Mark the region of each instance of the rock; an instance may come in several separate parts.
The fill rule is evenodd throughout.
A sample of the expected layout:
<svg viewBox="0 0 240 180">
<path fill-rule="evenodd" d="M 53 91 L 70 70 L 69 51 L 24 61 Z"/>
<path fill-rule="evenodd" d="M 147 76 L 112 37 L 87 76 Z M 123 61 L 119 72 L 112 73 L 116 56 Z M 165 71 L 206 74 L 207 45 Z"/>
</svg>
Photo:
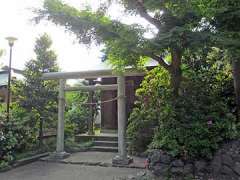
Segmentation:
<svg viewBox="0 0 240 180">
<path fill-rule="evenodd" d="M 214 157 L 213 161 L 212 161 L 210 166 L 213 173 L 214 174 L 219 174 L 219 173 L 221 169 L 221 165 L 222 161 L 221 160 L 221 156 L 218 155 Z"/>
<path fill-rule="evenodd" d="M 227 166 L 224 165 L 221 170 L 221 174 L 228 175 L 234 174 L 233 170 Z"/>
<path fill-rule="evenodd" d="M 133 158 L 129 157 L 129 156 L 125 159 L 124 159 L 117 155 L 118 156 L 115 156 L 112 160 L 112 164 L 115 165 L 128 165 L 133 162 Z"/>
<path fill-rule="evenodd" d="M 170 171 L 172 174 L 177 175 L 175 174 L 179 175 L 181 175 L 185 172 L 184 171 L 183 167 L 172 167 Z"/>
<path fill-rule="evenodd" d="M 158 150 L 157 150 L 153 152 L 152 153 L 152 154 L 150 158 L 149 157 L 151 166 L 153 166 L 157 163 L 161 163 L 168 164 L 171 162 L 171 157 L 163 152 Z"/>
<path fill-rule="evenodd" d="M 235 173 L 239 176 L 239 180 L 240 178 L 240 163 L 238 162 L 237 162 L 234 167 L 233 169 Z"/>
<path fill-rule="evenodd" d="M 186 175 L 188 175 L 193 174 L 194 170 L 194 168 L 192 164 L 187 164 L 184 166 L 184 171 L 182 172 Z"/>
<path fill-rule="evenodd" d="M 222 157 L 222 163 L 227 166 L 232 167 L 234 164 L 234 162 L 231 156 L 229 155 L 223 154 Z"/>
<path fill-rule="evenodd" d="M 173 167 L 183 167 L 184 166 L 184 162 L 181 160 L 175 160 L 171 163 Z"/>
<path fill-rule="evenodd" d="M 142 172 L 138 172 L 137 175 L 139 177 L 145 176 L 146 174 L 146 172 L 144 171 L 140 171 Z"/>
<path fill-rule="evenodd" d="M 228 175 L 221 175 L 217 177 L 217 179 L 222 180 L 239 180 L 235 178 L 237 177 L 233 177 Z"/>
<path fill-rule="evenodd" d="M 164 164 L 160 164 L 156 165 L 153 169 L 153 174 L 157 176 L 167 176 L 167 175 L 169 171 L 169 166 Z"/>
<path fill-rule="evenodd" d="M 131 175 L 130 175 L 126 178 L 129 180 L 135 180 L 136 179 L 135 176 Z"/>
<path fill-rule="evenodd" d="M 214 155 L 212 161 L 209 162 L 203 159 L 193 162 L 189 158 L 189 161 L 182 161 L 184 160 L 174 158 L 162 151 L 156 151 L 152 154 L 150 164 L 152 163 L 151 169 L 154 174 L 155 175 L 162 180 L 163 179 L 167 179 L 168 175 L 172 175 L 173 180 L 182 179 L 185 177 L 193 177 L 198 176 L 194 179 L 203 180 L 240 180 L 240 139 L 235 141 L 230 141 L 222 146 Z"/>
<path fill-rule="evenodd" d="M 161 155 L 162 153 L 161 152 L 156 150 L 157 151 L 153 151 L 149 159 L 150 159 L 150 163 L 153 167 L 156 163 L 160 162 Z"/>
<path fill-rule="evenodd" d="M 195 170 L 198 172 L 202 172 L 206 170 L 207 163 L 204 161 L 196 161 L 195 164 Z"/>
<path fill-rule="evenodd" d="M 170 156 L 166 154 L 162 154 L 161 159 L 160 157 L 160 161 L 161 163 L 170 164 L 171 160 L 171 157 Z"/>
</svg>

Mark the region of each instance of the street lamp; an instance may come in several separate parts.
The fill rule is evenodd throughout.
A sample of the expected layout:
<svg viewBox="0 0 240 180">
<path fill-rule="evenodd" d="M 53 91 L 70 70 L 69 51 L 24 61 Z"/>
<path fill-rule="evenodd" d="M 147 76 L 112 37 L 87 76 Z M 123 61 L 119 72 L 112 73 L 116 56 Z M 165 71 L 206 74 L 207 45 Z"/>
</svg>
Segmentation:
<svg viewBox="0 0 240 180">
<path fill-rule="evenodd" d="M 10 104 L 11 86 L 11 73 L 12 57 L 12 48 L 14 44 L 14 42 L 18 39 L 14 37 L 6 37 L 7 42 L 8 41 L 10 49 L 9 67 L 8 68 L 8 86 L 7 91 L 8 89 L 7 93 L 8 91 L 7 100 L 7 121 L 9 121 Z"/>
</svg>

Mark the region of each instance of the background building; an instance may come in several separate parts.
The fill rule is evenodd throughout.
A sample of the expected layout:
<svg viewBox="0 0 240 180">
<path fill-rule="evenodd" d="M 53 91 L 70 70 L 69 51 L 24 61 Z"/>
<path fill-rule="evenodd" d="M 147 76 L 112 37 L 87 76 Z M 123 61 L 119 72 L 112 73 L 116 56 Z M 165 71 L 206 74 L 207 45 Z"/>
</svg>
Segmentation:
<svg viewBox="0 0 240 180">
<path fill-rule="evenodd" d="M 7 100 L 7 96 L 8 92 L 7 88 L 8 82 L 8 66 L 4 66 L 4 67 L 0 69 L 0 103 L 4 103 L 5 102 L 6 104 Z M 21 70 L 17 70 L 19 69 L 12 68 L 12 79 L 23 79 L 23 71 Z"/>
</svg>

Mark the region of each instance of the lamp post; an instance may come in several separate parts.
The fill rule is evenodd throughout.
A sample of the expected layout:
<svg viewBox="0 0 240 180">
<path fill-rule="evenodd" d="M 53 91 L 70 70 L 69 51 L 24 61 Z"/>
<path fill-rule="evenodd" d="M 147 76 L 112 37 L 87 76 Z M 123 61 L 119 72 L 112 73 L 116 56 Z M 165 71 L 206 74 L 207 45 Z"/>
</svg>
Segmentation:
<svg viewBox="0 0 240 180">
<path fill-rule="evenodd" d="M 9 121 L 10 104 L 11 86 L 11 71 L 12 67 L 11 69 L 12 61 L 12 48 L 14 44 L 14 42 L 18 39 L 14 37 L 6 37 L 6 40 L 8 40 L 8 42 L 10 49 L 9 65 L 8 70 L 8 86 L 7 91 L 8 89 L 7 93 L 8 91 L 7 100 L 7 121 Z"/>
</svg>

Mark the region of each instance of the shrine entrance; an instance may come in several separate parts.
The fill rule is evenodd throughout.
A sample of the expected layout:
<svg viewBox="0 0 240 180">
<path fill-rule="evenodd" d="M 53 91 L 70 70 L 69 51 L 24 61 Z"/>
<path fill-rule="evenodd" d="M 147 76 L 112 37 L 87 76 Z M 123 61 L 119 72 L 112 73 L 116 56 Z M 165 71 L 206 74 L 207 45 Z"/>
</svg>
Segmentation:
<svg viewBox="0 0 240 180">
<path fill-rule="evenodd" d="M 130 77 L 134 76 L 135 77 L 144 75 L 144 73 L 135 71 L 131 69 L 126 69 L 124 73 L 120 74 L 116 74 L 111 70 L 97 70 L 91 71 L 69 72 L 64 72 L 44 73 L 42 78 L 45 80 L 59 80 L 59 90 L 58 115 L 57 138 L 57 143 L 56 150 L 54 153 L 54 157 L 59 159 L 63 158 L 68 155 L 64 150 L 64 122 L 65 100 L 65 91 L 77 91 L 82 90 L 91 91 L 102 90 L 100 91 L 117 90 L 117 97 L 116 95 L 117 102 L 117 124 L 118 130 L 117 128 L 118 144 L 118 155 L 113 158 L 113 164 L 129 164 L 131 160 L 127 155 L 126 146 L 126 121 L 127 117 L 126 98 L 126 77 Z M 66 79 L 82 79 L 105 78 L 113 78 L 113 77 L 117 78 L 117 84 L 97 85 L 92 85 L 77 87 L 66 87 Z"/>
</svg>

